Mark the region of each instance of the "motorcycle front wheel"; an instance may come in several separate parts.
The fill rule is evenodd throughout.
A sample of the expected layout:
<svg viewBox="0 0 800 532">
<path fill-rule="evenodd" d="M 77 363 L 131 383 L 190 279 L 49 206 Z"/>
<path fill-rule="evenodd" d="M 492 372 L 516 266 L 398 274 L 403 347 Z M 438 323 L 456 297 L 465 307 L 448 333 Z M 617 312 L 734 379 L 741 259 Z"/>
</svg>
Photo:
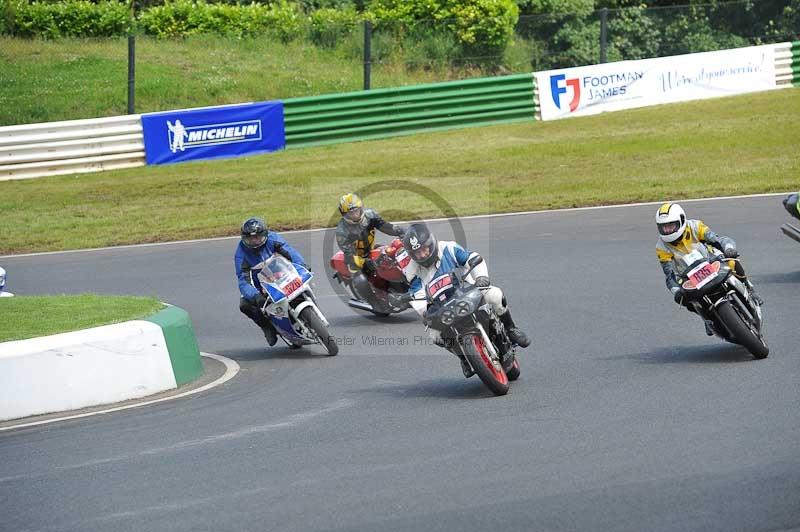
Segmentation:
<svg viewBox="0 0 800 532">
<path fill-rule="evenodd" d="M 462 337 L 462 343 L 465 356 L 476 373 L 484 384 L 496 395 L 504 395 L 508 393 L 509 389 L 509 379 L 498 361 L 492 359 L 489 351 L 485 345 L 482 335 L 478 334 L 470 334 Z"/>
<path fill-rule="evenodd" d="M 334 337 L 329 334 L 327 328 L 311 306 L 303 309 L 300 313 L 300 318 L 314 333 L 320 343 L 327 352 L 329 356 L 336 356 L 338 353 L 338 346 Z"/>
<path fill-rule="evenodd" d="M 769 353 L 769 348 L 762 334 L 753 330 L 736 311 L 730 303 L 726 301 L 720 304 L 717 309 L 720 318 L 732 333 L 736 340 L 743 346 L 757 359 L 762 359 L 767 357 Z"/>
</svg>

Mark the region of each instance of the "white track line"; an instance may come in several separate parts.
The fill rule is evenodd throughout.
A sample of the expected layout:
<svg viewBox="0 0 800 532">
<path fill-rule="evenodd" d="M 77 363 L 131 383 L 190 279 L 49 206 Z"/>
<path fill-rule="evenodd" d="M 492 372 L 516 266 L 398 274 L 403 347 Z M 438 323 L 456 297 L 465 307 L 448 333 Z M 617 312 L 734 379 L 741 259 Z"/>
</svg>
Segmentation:
<svg viewBox="0 0 800 532">
<path fill-rule="evenodd" d="M 96 248 L 32 253 L 13 255 L 0 255 L 0 259 L 9 259 L 50 255 L 104 251 L 123 249 L 152 247 L 209 242 L 239 239 L 239 236 L 230 236 L 201 239 L 115 246 Z M 634 207 L 663 204 L 666 200 L 646 202 L 609 205 L 525 211 L 506 213 L 475 215 L 461 216 L 456 218 L 463 220 L 507 217 L 540 214 Z M 703 198 L 683 199 L 675 201 L 680 203 L 701 202 L 780 196 L 785 196 L 797 191 L 785 192 Z M 333 228 L 322 228 L 282 231 L 281 234 L 295 234 L 325 231 Z M 427 222 L 449 221 L 452 218 L 434 218 L 421 220 Z M 398 221 L 397 223 L 408 223 L 412 221 Z"/>
<path fill-rule="evenodd" d="M 176 395 L 129 405 L 117 407 L 86 413 L 67 416 L 45 420 L 28 423 L 24 423 L 0 428 L 0 432 L 69 420 L 104 414 L 151 405 L 184 397 L 208 390 L 224 383 L 233 378 L 240 371 L 240 366 L 236 361 L 220 355 L 208 353 L 201 353 L 202 356 L 214 359 L 223 363 L 226 367 L 225 373 L 219 378 L 212 382 L 198 388 L 187 391 Z"/>
</svg>

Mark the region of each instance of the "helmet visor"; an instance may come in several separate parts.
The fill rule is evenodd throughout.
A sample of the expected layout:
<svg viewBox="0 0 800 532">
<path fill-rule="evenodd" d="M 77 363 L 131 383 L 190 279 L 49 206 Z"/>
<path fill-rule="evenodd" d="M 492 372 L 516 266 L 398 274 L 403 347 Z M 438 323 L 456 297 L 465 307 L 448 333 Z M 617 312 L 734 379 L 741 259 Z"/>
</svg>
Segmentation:
<svg viewBox="0 0 800 532">
<path fill-rule="evenodd" d="M 356 207 L 352 208 L 345 213 L 344 216 L 347 220 L 354 223 L 360 221 L 362 217 L 363 213 L 363 207 Z"/>
<path fill-rule="evenodd" d="M 662 223 L 657 225 L 659 233 L 664 236 L 668 236 L 673 234 L 679 230 L 680 226 L 680 221 L 674 221 L 672 222 Z"/>
<path fill-rule="evenodd" d="M 418 262 L 423 262 L 431 256 L 432 250 L 432 246 L 428 244 L 429 245 L 422 245 L 417 249 L 410 252 L 411 258 Z"/>
<path fill-rule="evenodd" d="M 247 247 L 252 248 L 257 248 L 265 243 L 267 237 L 266 233 L 255 233 L 242 236 L 242 240 Z"/>
</svg>

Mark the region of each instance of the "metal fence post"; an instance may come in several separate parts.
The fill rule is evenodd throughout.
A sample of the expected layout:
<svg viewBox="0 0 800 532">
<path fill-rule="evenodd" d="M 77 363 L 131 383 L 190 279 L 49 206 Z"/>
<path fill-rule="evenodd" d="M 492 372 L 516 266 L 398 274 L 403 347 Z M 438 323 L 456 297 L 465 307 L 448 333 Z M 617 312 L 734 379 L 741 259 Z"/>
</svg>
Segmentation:
<svg viewBox="0 0 800 532">
<path fill-rule="evenodd" d="M 127 110 L 128 114 L 135 114 L 135 35 L 131 34 L 128 37 L 128 101 Z"/>
<path fill-rule="evenodd" d="M 371 86 L 371 48 L 372 26 L 371 21 L 365 19 L 364 24 L 364 90 L 369 90 Z"/>
<path fill-rule="evenodd" d="M 608 9 L 603 7 L 600 11 L 600 20 L 601 24 L 600 29 L 600 63 L 607 63 L 607 19 Z"/>
</svg>

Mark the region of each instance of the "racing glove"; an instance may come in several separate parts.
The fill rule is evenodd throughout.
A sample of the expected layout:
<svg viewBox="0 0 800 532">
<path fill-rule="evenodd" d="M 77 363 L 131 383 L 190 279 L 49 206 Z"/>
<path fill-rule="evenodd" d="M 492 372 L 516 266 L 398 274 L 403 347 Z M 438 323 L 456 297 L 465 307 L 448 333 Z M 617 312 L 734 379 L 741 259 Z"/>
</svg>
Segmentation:
<svg viewBox="0 0 800 532">
<path fill-rule="evenodd" d="M 683 303 L 684 293 L 682 288 L 678 287 L 676 287 L 673 291 L 673 295 L 674 299 L 677 304 L 682 305 Z"/>
<path fill-rule="evenodd" d="M 482 288 L 489 287 L 490 285 L 490 281 L 489 277 L 485 276 L 480 276 L 475 279 L 475 286 Z"/>
<path fill-rule="evenodd" d="M 389 293 L 387 298 L 389 305 L 395 308 L 405 308 L 410 302 L 413 298 L 412 294 L 404 293 Z"/>
<path fill-rule="evenodd" d="M 736 249 L 735 245 L 729 245 L 724 248 L 723 253 L 726 258 L 735 258 L 739 256 L 738 250 Z"/>
</svg>

